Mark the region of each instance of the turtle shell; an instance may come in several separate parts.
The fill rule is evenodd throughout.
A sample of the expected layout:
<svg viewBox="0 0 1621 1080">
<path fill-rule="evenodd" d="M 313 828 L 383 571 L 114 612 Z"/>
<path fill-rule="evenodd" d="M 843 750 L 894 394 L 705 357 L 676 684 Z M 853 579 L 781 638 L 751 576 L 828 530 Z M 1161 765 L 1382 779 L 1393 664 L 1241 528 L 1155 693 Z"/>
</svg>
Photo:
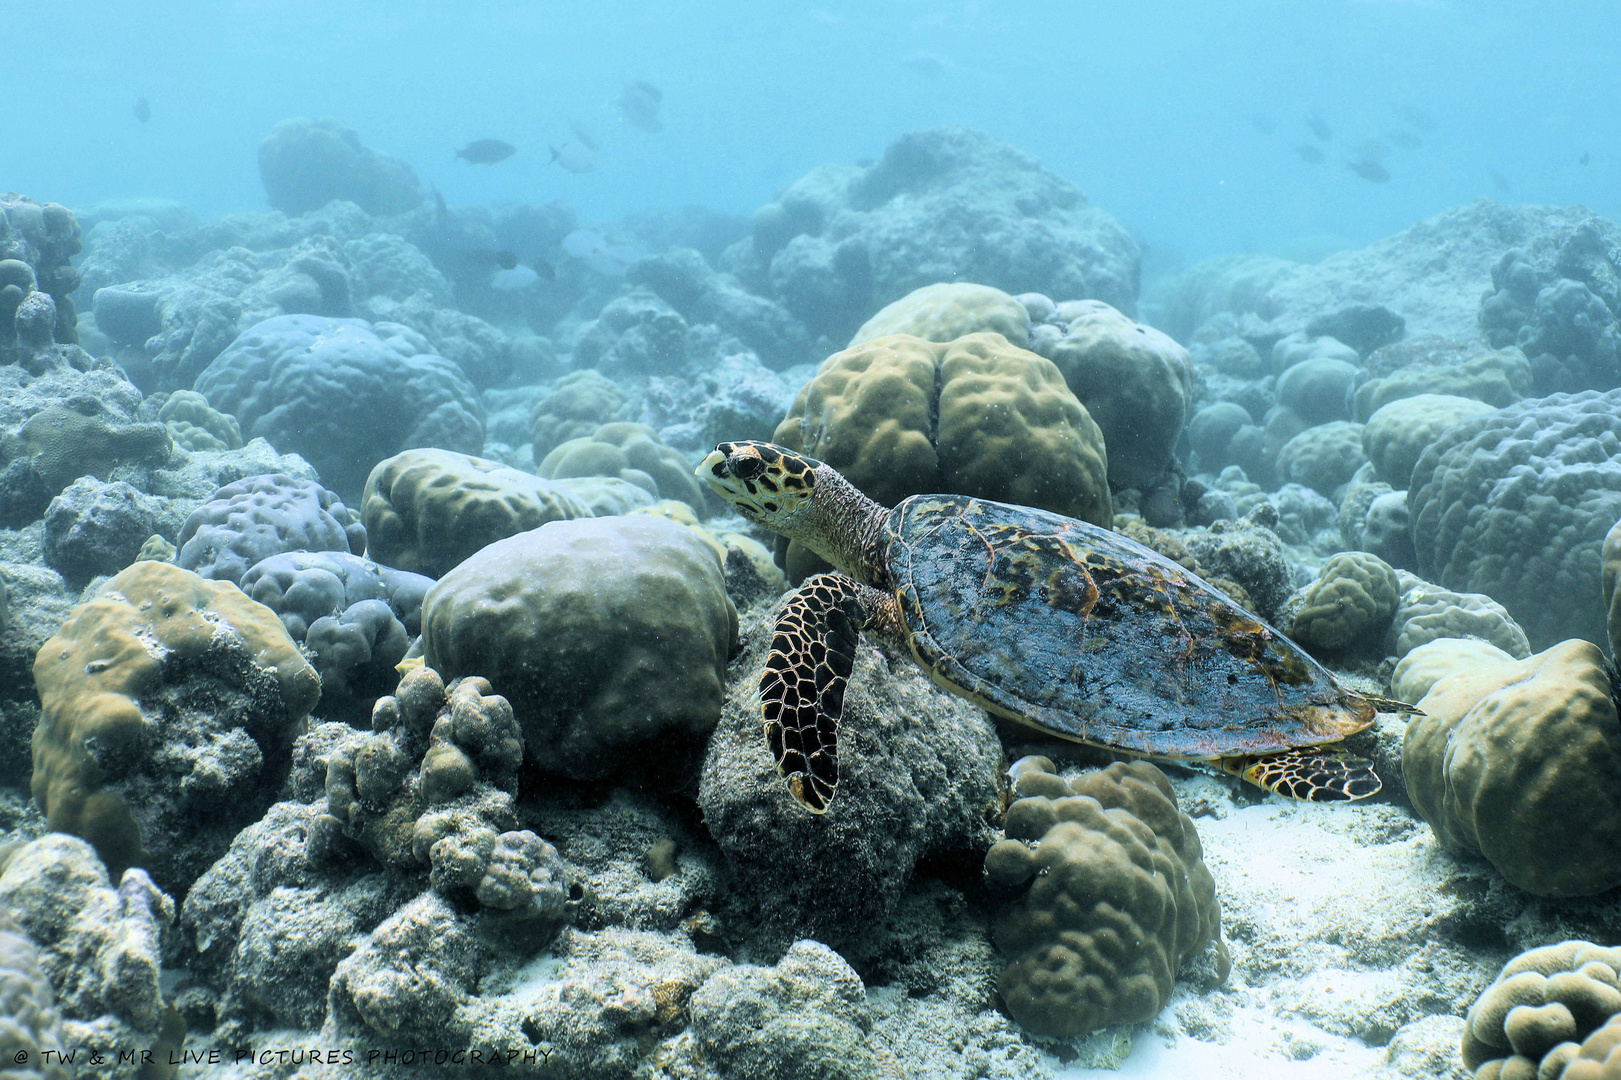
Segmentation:
<svg viewBox="0 0 1621 1080">
<path fill-rule="evenodd" d="M 1146 547 L 1100 527 L 1032 508 L 948 495 L 922 495 L 906 499 L 887 517 L 887 562 L 915 659 L 937 682 L 1000 715 L 1064 738 L 1137 754 L 1192 760 L 1274 752 L 1335 742 L 1373 722 L 1375 705 L 1346 689 L 1290 640 L 1183 567 Z"/>
</svg>

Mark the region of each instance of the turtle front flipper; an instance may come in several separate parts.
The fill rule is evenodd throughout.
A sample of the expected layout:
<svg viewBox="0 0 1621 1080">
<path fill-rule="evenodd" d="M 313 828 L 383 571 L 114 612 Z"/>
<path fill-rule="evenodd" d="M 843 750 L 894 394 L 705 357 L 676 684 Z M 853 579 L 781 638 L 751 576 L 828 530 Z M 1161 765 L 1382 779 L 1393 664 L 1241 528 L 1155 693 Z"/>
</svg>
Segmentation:
<svg viewBox="0 0 1621 1080">
<path fill-rule="evenodd" d="M 790 597 L 777 620 L 759 687 L 767 743 L 794 799 L 814 814 L 826 813 L 839 779 L 837 738 L 845 694 L 862 628 L 873 623 L 885 604 L 893 605 L 892 598 L 841 574 L 813 575 Z"/>
<path fill-rule="evenodd" d="M 1310 748 L 1298 748 L 1280 753 L 1256 756 L 1235 756 L 1218 759 L 1216 763 L 1222 770 L 1267 790 L 1287 797 L 1310 801 L 1355 801 L 1375 795 L 1382 788 L 1382 783 L 1368 760 L 1333 746 Z"/>
</svg>

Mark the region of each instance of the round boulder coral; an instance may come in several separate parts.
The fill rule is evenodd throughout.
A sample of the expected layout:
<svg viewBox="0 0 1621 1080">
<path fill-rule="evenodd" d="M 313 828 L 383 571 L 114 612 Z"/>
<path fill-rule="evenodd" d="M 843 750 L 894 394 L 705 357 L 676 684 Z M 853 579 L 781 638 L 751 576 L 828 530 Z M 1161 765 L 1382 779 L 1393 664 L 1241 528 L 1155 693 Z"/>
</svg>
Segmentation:
<svg viewBox="0 0 1621 1080">
<path fill-rule="evenodd" d="M 737 638 L 737 619 L 716 554 L 686 527 L 649 515 L 558 521 L 491 544 L 446 574 L 429 593 L 422 612 L 426 663 L 448 677 L 478 673 L 500 686 L 522 724 L 529 759 L 542 768 L 585 780 L 641 768 L 656 772 L 694 750 L 720 716 L 726 660 Z"/>
<path fill-rule="evenodd" d="M 1327 497 L 1332 497 L 1339 487 L 1348 482 L 1365 461 L 1362 446 L 1362 425 L 1346 421 L 1334 421 L 1305 429 L 1284 443 L 1277 456 L 1277 472 L 1282 479 L 1304 485 Z"/>
<path fill-rule="evenodd" d="M 587 368 L 562 376 L 554 383 L 550 393 L 537 399 L 531 408 L 529 418 L 533 454 L 537 465 L 555 447 L 571 439 L 590 436 L 598 427 L 619 419 L 625 401 L 624 394 L 613 381 L 594 370 Z"/>
<path fill-rule="evenodd" d="M 992 847 L 985 860 L 986 878 L 1002 888 L 1027 887 L 998 914 L 993 933 L 997 946 L 1011 961 L 1000 977 L 999 990 L 1013 1018 L 1035 1034 L 1067 1039 L 1102 1027 L 1152 1021 L 1170 996 L 1178 966 L 1213 943 L 1224 964 L 1225 948 L 1220 941 L 1220 909 L 1192 819 L 1179 812 L 1170 783 L 1157 768 L 1145 762 L 1118 763 L 1066 782 L 1045 758 L 1024 758 L 1013 767 L 1016 801 L 1007 809 L 1006 838 Z"/>
<path fill-rule="evenodd" d="M 1029 347 L 1032 320 L 1024 304 L 997 288 L 964 282 L 953 282 L 924 286 L 889 304 L 865 323 L 849 341 L 847 348 L 884 336 L 904 334 L 936 342 L 948 342 L 973 333 L 985 332 L 998 333 L 1020 349 Z"/>
<path fill-rule="evenodd" d="M 555 447 L 536 467 L 540 475 L 550 479 L 593 477 L 619 477 L 645 489 L 656 499 L 674 499 L 685 502 L 701 515 L 708 512 L 704 497 L 690 467 L 677 451 L 665 445 L 651 428 L 637 423 L 621 422 L 601 425 L 588 436 L 571 439 Z"/>
<path fill-rule="evenodd" d="M 1478 341 L 1463 341 L 1422 335 L 1386 346 L 1369 355 L 1364 366 L 1365 375 L 1351 395 L 1355 420 L 1366 421 L 1382 407 L 1394 401 L 1423 394 L 1470 398 L 1496 408 L 1507 406 L 1530 395 L 1533 383 L 1531 369 L 1523 352 L 1512 346 L 1495 352 Z"/>
<path fill-rule="evenodd" d="M 1420 394 L 1385 404 L 1371 416 L 1362 432 L 1363 450 L 1381 478 L 1397 488 L 1406 488 L 1414 466 L 1426 447 L 1447 430 L 1459 422 L 1491 413 L 1494 408 L 1474 399 L 1438 394 Z"/>
<path fill-rule="evenodd" d="M 1401 594 L 1386 638 L 1386 654 L 1402 659 L 1421 645 L 1441 638 L 1473 638 L 1487 643 L 1520 660 L 1530 657 L 1531 651 L 1524 631 L 1500 604 L 1483 594 L 1459 593 L 1436 586 L 1406 571 L 1398 570 L 1397 576 Z"/>
<path fill-rule="evenodd" d="M 1482 642 L 1441 639 L 1415 649 L 1397 667 L 1393 682 L 1398 694 L 1424 694 L 1403 738 L 1402 769 L 1413 804 L 1448 850 L 1486 857 L 1513 885 L 1537 895 L 1560 897 L 1594 895 L 1621 884 L 1621 863 L 1613 856 L 1621 842 L 1621 729 L 1613 671 L 1596 645 L 1572 639 L 1520 661 Z"/>
<path fill-rule="evenodd" d="M 1309 649 L 1331 652 L 1381 646 L 1400 597 L 1396 571 L 1378 557 L 1365 552 L 1343 552 L 1328 559 L 1312 583 L 1299 591 L 1287 606 L 1282 627 L 1290 637 Z"/>
<path fill-rule="evenodd" d="M 247 477 L 218 489 L 186 519 L 180 530 L 177 564 L 207 579 L 239 583 L 251 566 L 277 553 L 292 551 L 347 551 L 357 555 L 365 552 L 367 540 L 363 523 L 335 494 L 316 483 L 277 473 Z"/>
<path fill-rule="evenodd" d="M 195 386 L 216 408 L 234 416 L 246 438 L 263 437 L 283 453 L 297 453 L 314 465 L 325 482 L 352 499 L 358 495 L 372 464 L 405 448 L 431 446 L 468 453 L 481 450 L 484 439 L 484 408 L 478 395 L 456 364 L 438 355 L 416 353 L 405 339 L 382 340 L 365 320 L 306 315 L 284 315 L 266 319 L 245 331 L 197 376 Z"/>
<path fill-rule="evenodd" d="M 213 451 L 238 449 L 244 444 L 236 417 L 221 413 L 211 407 L 206 397 L 194 391 L 180 390 L 170 395 L 159 411 L 158 417 L 166 426 L 174 442 L 187 451 Z"/>
<path fill-rule="evenodd" d="M 1584 941 L 1572 940 L 1529 950 L 1511 959 L 1468 1011 L 1462 1043 L 1462 1064 L 1477 1077 L 1560 1078 L 1564 1080 L 1606 1080 L 1609 1072 L 1572 1070 L 1570 1063 L 1580 1058 L 1602 1060 L 1610 1048 L 1577 1046 L 1621 1013 L 1621 949 L 1607 948 Z"/>
<path fill-rule="evenodd" d="M 43 710 L 33 741 L 33 793 L 51 828 L 80 836 L 92 843 L 115 876 L 131 865 L 144 866 L 164 889 L 182 891 L 224 851 L 237 831 L 257 818 L 273 800 L 287 773 L 293 741 L 320 692 L 320 680 L 270 609 L 248 599 L 233 583 L 212 582 L 168 563 L 139 562 L 108 581 L 73 612 L 35 658 L 34 677 Z"/>
<path fill-rule="evenodd" d="M 1059 303 L 1055 314 L 1063 334 L 1042 353 L 1055 363 L 1069 387 L 1101 429 L 1108 452 L 1108 479 L 1113 487 L 1146 488 L 1163 475 L 1173 461 L 1174 449 L 1193 402 L 1194 374 L 1187 350 L 1162 332 L 1138 323 L 1103 301 L 1085 300 Z"/>
<path fill-rule="evenodd" d="M 1605 642 L 1605 616 L 1595 584 L 1601 575 L 1601 548 L 1606 533 L 1621 514 L 1621 389 L 1528 400 L 1452 426 L 1425 450 L 1414 467 L 1408 496 L 1419 574 L 1447 588 L 1487 594 L 1502 604 L 1525 629 L 1533 648 L 1545 648 L 1566 637 Z"/>
<path fill-rule="evenodd" d="M 988 332 L 939 344 L 904 335 L 875 339 L 829 357 L 799 394 L 775 433 L 773 441 L 828 462 L 869 496 L 890 507 L 913 493 L 948 492 L 1040 507 L 1107 527 L 1113 523 L 1103 435 L 1051 362 Z M 790 578 L 796 580 L 823 564 L 796 543 L 782 545 Z"/>
<path fill-rule="evenodd" d="M 436 449 L 406 450 L 377 464 L 367 479 L 361 505 L 371 557 L 390 566 L 437 578 L 488 544 L 552 521 L 592 516 L 591 507 L 568 491 L 548 481 L 483 458 Z"/>
</svg>

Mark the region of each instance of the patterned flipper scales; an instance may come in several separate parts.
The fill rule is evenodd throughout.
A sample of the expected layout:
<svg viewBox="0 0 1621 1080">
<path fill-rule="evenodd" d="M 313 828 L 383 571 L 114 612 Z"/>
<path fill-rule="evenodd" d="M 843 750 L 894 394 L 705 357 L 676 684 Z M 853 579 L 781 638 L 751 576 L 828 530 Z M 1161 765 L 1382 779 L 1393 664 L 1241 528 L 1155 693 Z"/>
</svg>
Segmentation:
<svg viewBox="0 0 1621 1080">
<path fill-rule="evenodd" d="M 1368 760 L 1331 746 L 1298 749 L 1261 756 L 1239 756 L 1220 758 L 1216 763 L 1222 770 L 1252 783 L 1270 792 L 1307 801 L 1355 801 L 1375 795 L 1383 786 Z"/>
<path fill-rule="evenodd" d="M 777 621 L 760 688 L 766 738 L 777 765 L 794 799 L 814 814 L 827 811 L 839 779 L 837 736 L 847 684 L 852 672 L 862 626 L 868 621 L 863 594 L 873 591 L 838 573 L 811 576 L 789 600 Z"/>
</svg>

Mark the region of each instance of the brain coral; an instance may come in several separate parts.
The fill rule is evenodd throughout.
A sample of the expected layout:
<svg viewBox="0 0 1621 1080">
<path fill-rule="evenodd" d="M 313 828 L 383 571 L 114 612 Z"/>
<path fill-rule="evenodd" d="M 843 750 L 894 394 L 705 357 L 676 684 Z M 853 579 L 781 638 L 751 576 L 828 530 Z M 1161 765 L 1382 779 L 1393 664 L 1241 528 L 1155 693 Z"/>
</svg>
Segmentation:
<svg viewBox="0 0 1621 1080">
<path fill-rule="evenodd" d="M 212 451 L 238 449 L 243 443 L 239 425 L 234 417 L 217 411 L 210 406 L 206 397 L 194 391 L 182 390 L 171 394 L 159 411 L 158 417 L 165 425 L 176 444 L 189 451 Z"/>
<path fill-rule="evenodd" d="M 1108 478 L 1113 487 L 1148 487 L 1167 470 L 1193 401 L 1194 377 L 1188 351 L 1162 332 L 1138 323 L 1101 300 L 1082 300 L 1057 304 L 1055 321 L 1063 332 L 1057 340 L 1042 346 L 1042 353 L 1055 363 L 1069 387 L 1101 429 L 1108 452 Z"/>
<path fill-rule="evenodd" d="M 1013 346 L 997 334 L 975 334 L 940 344 L 904 335 L 875 339 L 829 357 L 801 391 L 775 433 L 774 441 L 830 463 L 873 499 L 890 506 L 915 493 L 950 492 L 1041 507 L 1107 527 L 1113 523 L 1103 436 L 1051 361 Z M 786 567 L 793 580 L 821 564 L 796 543 L 786 546 Z"/>
<path fill-rule="evenodd" d="M 357 555 L 365 552 L 367 540 L 363 523 L 334 493 L 313 482 L 277 473 L 246 477 L 218 489 L 187 518 L 180 531 L 176 564 L 209 579 L 239 582 L 250 567 L 269 556 L 288 551 L 349 551 Z"/>
<path fill-rule="evenodd" d="M 555 447 L 571 439 L 588 436 L 600 426 L 619 419 L 625 400 L 623 393 L 614 382 L 593 369 L 586 368 L 563 376 L 554 383 L 550 393 L 537 399 L 531 408 L 529 419 L 533 455 L 537 465 Z"/>
<path fill-rule="evenodd" d="M 586 502 L 554 483 L 483 458 L 436 449 L 406 450 L 377 464 L 368 477 L 363 494 L 362 511 L 371 557 L 387 565 L 437 578 L 489 543 L 552 521 L 593 516 Z"/>
<path fill-rule="evenodd" d="M 1334 555 L 1324 563 L 1315 580 L 1292 598 L 1282 628 L 1296 641 L 1309 649 L 1337 652 L 1359 646 L 1381 646 L 1400 597 L 1396 571 L 1378 557 L 1365 552 L 1346 552 Z"/>
<path fill-rule="evenodd" d="M 1363 438 L 1362 425 L 1346 421 L 1334 421 L 1303 430 L 1284 443 L 1277 456 L 1277 472 L 1282 479 L 1304 485 L 1330 498 L 1340 486 L 1348 482 L 1365 461 L 1362 446 Z"/>
<path fill-rule="evenodd" d="M 993 287 L 963 282 L 952 282 L 924 286 L 887 305 L 860 327 L 848 343 L 847 348 L 884 336 L 904 334 L 936 342 L 948 342 L 972 333 L 987 332 L 997 333 L 1019 348 L 1029 348 L 1031 320 L 1025 306 L 1012 296 Z"/>
<path fill-rule="evenodd" d="M 1621 515 L 1621 390 L 1531 399 L 1452 426 L 1425 450 L 1414 468 L 1408 497 L 1419 574 L 1448 588 L 1485 593 L 1502 604 L 1524 628 L 1533 648 L 1544 648 L 1568 636 L 1604 642 L 1605 620 L 1595 585 L 1600 575 L 1600 551 L 1606 531 Z"/>
<path fill-rule="evenodd" d="M 707 512 L 704 496 L 690 467 L 678 452 L 662 443 L 652 429 L 642 424 L 620 422 L 599 426 L 588 436 L 571 439 L 555 447 L 536 467 L 541 476 L 553 479 L 589 477 L 618 477 L 641 486 L 656 498 L 674 499 L 685 502 L 701 515 Z"/>
<path fill-rule="evenodd" d="M 1621 949 L 1607 948 L 1584 941 L 1572 940 L 1529 950 L 1511 959 L 1468 1011 L 1462 1043 L 1462 1063 L 1479 1080 L 1537 1080 L 1608 1080 L 1610 1072 L 1575 1068 L 1569 1064 L 1579 1058 L 1602 1061 L 1610 1046 L 1577 1046 L 1621 1012 Z"/>
<path fill-rule="evenodd" d="M 1531 652 L 1525 633 L 1502 606 L 1489 597 L 1479 594 L 1454 592 L 1432 584 L 1405 570 L 1398 570 L 1397 575 L 1401 595 L 1387 635 L 1386 653 L 1400 659 L 1419 646 L 1440 638 L 1474 638 L 1489 643 L 1516 659 L 1525 659 Z"/>
<path fill-rule="evenodd" d="M 1520 661 L 1483 642 L 1443 638 L 1415 649 L 1396 667 L 1394 692 L 1422 710 L 1408 722 L 1402 753 L 1403 772 L 1412 802 L 1448 850 L 1486 857 L 1512 884 L 1537 895 L 1561 897 L 1597 894 L 1621 883 L 1621 863 L 1613 855 L 1621 841 L 1621 731 L 1612 669 L 1596 645 L 1572 639 Z"/>
<path fill-rule="evenodd" d="M 1362 431 L 1363 450 L 1381 478 L 1397 489 L 1406 489 L 1414 467 L 1423 450 L 1448 429 L 1461 421 L 1483 416 L 1494 411 L 1492 407 L 1470 398 L 1426 393 L 1393 401 L 1379 408 L 1368 420 Z"/>
<path fill-rule="evenodd" d="M 131 865 L 144 866 L 167 891 L 182 891 L 226 849 L 233 835 L 269 807 L 286 775 L 292 742 L 320 693 L 320 679 L 270 610 L 248 599 L 233 583 L 211 582 L 169 563 L 139 562 L 109 580 L 71 614 L 34 660 L 34 679 L 43 710 L 34 738 L 32 791 L 51 828 L 80 836 L 92 843 L 115 876 Z"/>
<path fill-rule="evenodd" d="M 1165 775 L 1148 762 L 1119 763 L 1065 782 L 1046 758 L 1024 758 L 1012 768 L 1017 800 L 1007 809 L 1006 837 L 986 855 L 985 874 L 996 885 L 1029 887 L 996 916 L 995 943 L 1012 960 L 1000 977 L 999 989 L 1012 1017 L 1035 1034 L 1067 1038 L 1110 1025 L 1149 1022 L 1168 1000 L 1179 965 L 1214 943 L 1220 969 L 1225 967 L 1225 949 L 1220 940 L 1220 909 L 1192 819 L 1178 811 L 1175 796 Z"/>
<path fill-rule="evenodd" d="M 425 662 L 449 678 L 478 672 L 500 686 L 522 724 L 529 758 L 541 768 L 586 780 L 640 767 L 653 769 L 675 762 L 714 726 L 721 709 L 726 661 L 736 641 L 737 619 L 716 554 L 686 527 L 651 515 L 556 521 L 488 545 L 445 575 L 428 594 L 423 610 Z"/>
<path fill-rule="evenodd" d="M 263 437 L 283 453 L 297 453 L 314 465 L 328 485 L 350 497 L 357 496 L 373 463 L 405 448 L 428 446 L 469 453 L 483 449 L 485 411 L 477 393 L 456 365 L 440 356 L 414 353 L 398 338 L 385 343 L 364 320 L 307 315 L 284 315 L 264 320 L 245 331 L 200 373 L 194 387 L 218 409 L 233 415 L 247 438 Z"/>
</svg>

